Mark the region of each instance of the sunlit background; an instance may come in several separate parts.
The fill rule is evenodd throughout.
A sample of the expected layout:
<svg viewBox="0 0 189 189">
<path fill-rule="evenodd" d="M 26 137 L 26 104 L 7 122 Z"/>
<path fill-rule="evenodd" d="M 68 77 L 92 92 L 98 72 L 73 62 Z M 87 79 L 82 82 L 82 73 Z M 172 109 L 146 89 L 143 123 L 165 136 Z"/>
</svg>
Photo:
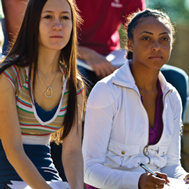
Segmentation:
<svg viewBox="0 0 189 189">
<path fill-rule="evenodd" d="M 165 12 L 170 16 L 172 21 L 178 23 L 184 23 L 188 24 L 189 18 L 189 0 L 155 0 L 157 1 L 150 0 L 146 0 L 147 7 L 155 9 L 159 9 Z"/>
</svg>

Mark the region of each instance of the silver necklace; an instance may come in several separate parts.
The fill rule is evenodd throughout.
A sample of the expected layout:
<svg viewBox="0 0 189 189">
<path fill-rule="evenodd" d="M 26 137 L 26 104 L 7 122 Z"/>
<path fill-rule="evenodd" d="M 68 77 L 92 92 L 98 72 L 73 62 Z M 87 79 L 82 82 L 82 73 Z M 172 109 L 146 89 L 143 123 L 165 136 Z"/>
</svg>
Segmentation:
<svg viewBox="0 0 189 189">
<path fill-rule="evenodd" d="M 58 71 L 56 71 L 55 75 L 52 81 L 50 86 L 48 87 L 46 84 L 42 74 L 40 70 L 38 70 L 39 74 L 40 74 L 42 79 L 44 83 L 47 88 L 44 95 L 46 96 L 44 97 L 51 98 L 52 98 L 53 93 L 52 86 L 53 83 L 56 77 Z M 50 95 L 47 94 L 50 93 Z"/>
</svg>

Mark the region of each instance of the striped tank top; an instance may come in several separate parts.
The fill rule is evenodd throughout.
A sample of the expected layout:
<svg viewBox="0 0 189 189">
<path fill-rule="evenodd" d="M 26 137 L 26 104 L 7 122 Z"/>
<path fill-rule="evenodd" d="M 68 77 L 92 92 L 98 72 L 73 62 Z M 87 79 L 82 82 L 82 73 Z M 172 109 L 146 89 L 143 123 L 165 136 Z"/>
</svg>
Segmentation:
<svg viewBox="0 0 189 189">
<path fill-rule="evenodd" d="M 22 135 L 23 143 L 27 143 L 36 144 L 34 143 L 43 144 L 48 144 L 50 140 L 50 135 L 55 132 L 62 127 L 67 108 L 69 88 L 67 83 L 67 79 L 65 76 L 67 72 L 63 64 L 60 62 L 59 67 L 63 74 L 62 81 L 62 94 L 60 102 L 56 111 L 53 117 L 50 120 L 43 122 L 37 114 L 36 108 L 31 99 L 29 94 L 28 85 L 28 81 L 29 67 L 21 67 L 14 65 L 6 69 L 3 73 L 9 80 L 13 86 L 15 91 L 16 103 L 19 121 Z M 78 104 L 83 103 L 82 92 L 84 87 L 81 78 L 77 77 L 77 98 Z M 6 60 L 0 65 L 6 64 Z M 39 141 L 42 136 L 42 142 Z"/>
</svg>

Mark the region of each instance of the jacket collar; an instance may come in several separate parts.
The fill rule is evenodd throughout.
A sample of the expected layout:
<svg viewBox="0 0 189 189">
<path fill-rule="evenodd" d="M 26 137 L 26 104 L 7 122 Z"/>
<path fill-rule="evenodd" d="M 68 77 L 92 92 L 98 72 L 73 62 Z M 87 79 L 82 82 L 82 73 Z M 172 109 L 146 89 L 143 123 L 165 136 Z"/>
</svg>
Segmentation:
<svg viewBox="0 0 189 189">
<path fill-rule="evenodd" d="M 129 64 L 130 64 L 130 60 L 127 60 L 125 64 L 113 73 L 112 79 L 112 83 L 116 85 L 133 89 L 139 93 L 140 94 L 137 86 L 136 85 L 134 78 L 131 72 Z M 162 90 L 163 94 L 167 93 L 169 90 L 173 89 L 172 85 L 168 83 L 161 72 L 160 71 L 158 76 Z"/>
</svg>

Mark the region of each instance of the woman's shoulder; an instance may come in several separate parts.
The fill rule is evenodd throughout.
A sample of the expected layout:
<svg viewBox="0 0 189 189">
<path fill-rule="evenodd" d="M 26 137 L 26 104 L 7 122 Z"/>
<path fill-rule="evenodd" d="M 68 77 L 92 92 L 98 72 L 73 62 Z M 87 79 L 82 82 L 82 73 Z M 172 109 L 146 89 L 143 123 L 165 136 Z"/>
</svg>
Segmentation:
<svg viewBox="0 0 189 189">
<path fill-rule="evenodd" d="M 108 76 L 97 82 L 97 84 L 96 84 L 94 89 L 99 91 L 100 92 L 105 93 L 103 92 L 108 92 L 112 94 L 113 95 L 117 95 L 119 90 L 120 88 L 121 90 L 121 87 L 117 85 L 116 86 L 113 80 L 115 76 L 115 74 L 113 73 Z"/>
<path fill-rule="evenodd" d="M 168 89 L 169 89 L 167 93 L 166 92 L 165 96 L 168 96 L 170 104 L 170 106 L 174 112 L 176 115 L 176 113 L 180 113 L 182 109 L 182 101 L 180 95 L 175 87 L 173 86 L 169 83 L 167 83 Z M 167 94 L 169 95 L 166 95 Z"/>
<path fill-rule="evenodd" d="M 18 55 L 10 55 L 12 56 L 8 56 L 1 60 L 0 63 L 0 68 L 7 67 L 5 70 L 13 70 L 18 71 L 14 73 L 17 73 L 19 71 L 24 71 L 25 69 L 25 67 L 21 66 L 19 66 L 14 63 L 13 62 L 17 59 Z"/>
<path fill-rule="evenodd" d="M 89 105 L 87 106 L 102 108 L 102 107 L 106 107 L 115 103 L 119 96 L 121 91 L 119 87 L 113 84 L 112 80 L 112 76 L 110 75 L 106 77 L 98 82 L 97 83 L 92 90 L 89 96 L 87 104 Z"/>
<path fill-rule="evenodd" d="M 15 65 L 13 64 L 12 66 L 11 62 L 14 61 L 14 57 L 8 57 L 4 59 L 0 64 L 0 68 L 4 70 L 3 72 L 2 72 L 11 82 L 15 87 L 17 84 L 21 87 L 25 81 L 26 79 L 26 67 L 23 67 Z M 3 68 L 4 66 L 4 69 Z"/>
<path fill-rule="evenodd" d="M 174 98 L 174 100 L 182 101 L 181 100 L 181 98 L 178 91 L 177 90 L 173 85 L 167 82 L 167 86 L 169 90 L 168 90 L 170 93 L 170 97 L 173 98 Z"/>
</svg>

